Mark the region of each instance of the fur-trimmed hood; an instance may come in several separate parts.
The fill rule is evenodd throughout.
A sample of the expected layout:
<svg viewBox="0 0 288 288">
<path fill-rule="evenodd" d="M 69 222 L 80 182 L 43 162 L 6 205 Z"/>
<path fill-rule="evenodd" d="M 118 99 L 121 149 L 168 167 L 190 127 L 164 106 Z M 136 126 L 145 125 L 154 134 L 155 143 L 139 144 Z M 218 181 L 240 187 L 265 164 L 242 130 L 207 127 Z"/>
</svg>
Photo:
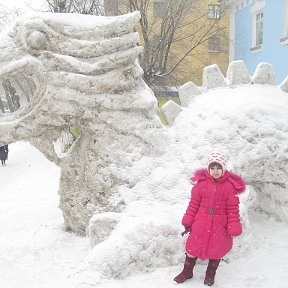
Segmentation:
<svg viewBox="0 0 288 288">
<path fill-rule="evenodd" d="M 231 183 L 238 193 L 240 193 L 244 192 L 246 188 L 246 184 L 244 179 L 240 176 L 231 172 L 227 171 L 226 171 L 224 175 L 218 179 L 217 180 L 217 181 L 222 182 L 226 181 L 226 180 Z M 214 180 L 213 179 L 213 178 L 208 172 L 206 168 L 203 168 L 199 169 L 194 172 L 194 176 L 191 178 L 192 182 L 196 182 L 201 181 L 208 179 Z"/>
</svg>

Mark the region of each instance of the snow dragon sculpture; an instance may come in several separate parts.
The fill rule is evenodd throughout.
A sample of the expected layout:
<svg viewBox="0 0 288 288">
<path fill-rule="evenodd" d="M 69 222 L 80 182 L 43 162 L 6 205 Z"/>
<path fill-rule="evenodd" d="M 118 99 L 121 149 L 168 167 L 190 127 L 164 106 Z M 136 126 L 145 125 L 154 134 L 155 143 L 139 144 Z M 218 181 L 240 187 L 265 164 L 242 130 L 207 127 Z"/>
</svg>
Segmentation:
<svg viewBox="0 0 288 288">
<path fill-rule="evenodd" d="M 104 277 L 122 277 L 128 274 L 132 266 L 139 270 L 147 270 L 160 266 L 176 264 L 183 251 L 184 240 L 179 238 L 180 220 L 188 201 L 191 185 L 189 180 L 192 170 L 205 164 L 206 156 L 211 150 L 217 149 L 226 154 L 233 170 L 245 177 L 251 188 L 257 192 L 257 201 L 252 203 L 247 194 L 243 196 L 241 209 L 244 226 L 248 220 L 245 213 L 249 205 L 256 205 L 286 221 L 288 217 L 288 176 L 288 123 L 287 118 L 288 96 L 288 77 L 276 87 L 273 67 L 266 63 L 260 63 L 252 77 L 248 74 L 245 64 L 239 60 L 230 64 L 225 78 L 216 65 L 206 67 L 203 72 L 203 86 L 199 87 L 189 82 L 180 87 L 179 94 L 182 107 L 170 101 L 163 107 L 164 116 L 168 123 L 166 127 L 161 124 L 158 115 L 157 101 L 151 91 L 142 80 L 142 72 L 136 60 L 142 49 L 137 45 L 138 37 L 133 28 L 139 19 L 139 12 L 117 17 L 97 17 L 78 15 L 36 14 L 19 18 L 0 40 L 0 76 L 3 88 L 0 97 L 0 145 L 21 140 L 28 141 L 45 155 L 48 159 L 61 167 L 61 174 L 59 191 L 61 208 L 66 227 L 80 234 L 88 233 L 93 249 L 87 258 L 86 264 L 96 272 L 92 284 Z M 56 153 L 57 143 L 62 131 L 75 126 L 82 134 L 66 153 Z M 242 249 L 247 249 L 249 232 L 239 242 Z"/>
<path fill-rule="evenodd" d="M 142 48 L 137 46 L 138 34 L 134 32 L 134 27 L 139 19 L 139 12 L 133 14 L 112 18 L 102 18 L 80 15 L 34 14 L 20 18 L 16 21 L 6 35 L 2 35 L 0 46 L 0 76 L 2 80 L 0 130 L 1 137 L 0 144 L 9 143 L 21 140 L 28 141 L 45 155 L 48 159 L 61 167 L 60 190 L 60 207 L 63 212 L 66 228 L 84 235 L 89 221 L 94 212 L 120 211 L 124 204 L 122 200 L 110 198 L 120 185 L 132 186 L 121 167 L 129 167 L 141 156 L 155 151 L 157 138 L 161 136 L 161 132 L 153 133 L 161 127 L 157 114 L 157 101 L 142 79 L 142 73 L 136 60 Z M 67 153 L 58 156 L 53 145 L 61 135 L 61 131 L 74 127 L 80 131 L 81 135 Z M 14 96 L 20 98 L 21 109 L 14 109 Z"/>
</svg>

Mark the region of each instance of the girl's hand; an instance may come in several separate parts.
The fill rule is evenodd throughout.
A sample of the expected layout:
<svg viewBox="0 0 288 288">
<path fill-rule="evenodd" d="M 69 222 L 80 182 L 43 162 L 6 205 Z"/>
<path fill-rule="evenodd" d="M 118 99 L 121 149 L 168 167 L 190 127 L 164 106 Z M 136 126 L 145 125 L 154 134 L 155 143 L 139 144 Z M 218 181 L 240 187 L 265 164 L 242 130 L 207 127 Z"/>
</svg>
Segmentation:
<svg viewBox="0 0 288 288">
<path fill-rule="evenodd" d="M 181 234 L 182 237 L 186 234 L 191 232 L 192 228 L 191 230 L 191 227 L 189 227 L 186 225 L 184 225 L 184 229 L 185 229 Z"/>
</svg>

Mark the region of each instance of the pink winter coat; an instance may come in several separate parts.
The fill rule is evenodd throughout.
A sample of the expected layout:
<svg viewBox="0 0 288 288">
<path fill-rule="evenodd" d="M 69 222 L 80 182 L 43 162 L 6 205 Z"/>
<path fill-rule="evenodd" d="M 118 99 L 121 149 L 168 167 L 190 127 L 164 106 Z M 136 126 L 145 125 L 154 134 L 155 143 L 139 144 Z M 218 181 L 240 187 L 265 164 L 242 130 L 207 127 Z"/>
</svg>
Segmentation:
<svg viewBox="0 0 288 288">
<path fill-rule="evenodd" d="M 240 222 L 239 207 L 239 199 L 237 194 L 245 191 L 245 182 L 240 176 L 226 171 L 222 177 L 216 180 L 208 173 L 207 168 L 196 171 L 192 181 L 197 181 L 196 185 L 192 188 L 190 202 L 182 221 L 182 225 L 190 227 L 192 230 L 186 242 L 186 250 L 189 255 L 203 259 L 220 259 L 228 253 L 232 248 L 232 236 L 239 236 L 242 232 L 242 226 Z"/>
</svg>

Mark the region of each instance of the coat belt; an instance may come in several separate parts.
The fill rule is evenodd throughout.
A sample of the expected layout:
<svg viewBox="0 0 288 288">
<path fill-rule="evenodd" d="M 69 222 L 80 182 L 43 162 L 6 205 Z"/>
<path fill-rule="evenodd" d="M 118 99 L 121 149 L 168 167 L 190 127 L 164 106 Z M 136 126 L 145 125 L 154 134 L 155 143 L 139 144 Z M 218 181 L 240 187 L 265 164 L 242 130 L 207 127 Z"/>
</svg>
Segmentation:
<svg viewBox="0 0 288 288">
<path fill-rule="evenodd" d="M 222 208 L 206 207 L 201 207 L 199 210 L 199 212 L 211 215 L 224 215 L 228 212 L 225 211 L 227 210 Z"/>
</svg>

